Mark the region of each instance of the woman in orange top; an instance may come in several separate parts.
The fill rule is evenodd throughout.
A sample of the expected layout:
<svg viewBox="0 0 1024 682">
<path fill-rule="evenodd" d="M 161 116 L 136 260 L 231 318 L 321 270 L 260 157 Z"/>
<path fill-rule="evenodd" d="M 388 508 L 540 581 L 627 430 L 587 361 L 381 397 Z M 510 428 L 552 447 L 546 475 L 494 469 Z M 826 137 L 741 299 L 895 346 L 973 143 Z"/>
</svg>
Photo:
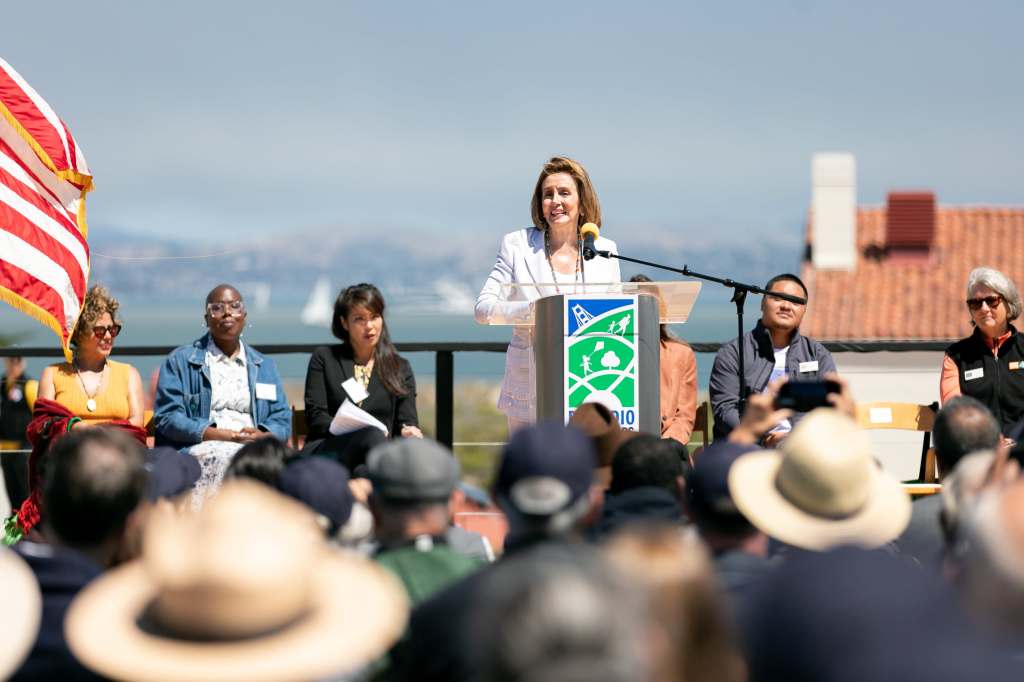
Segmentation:
<svg viewBox="0 0 1024 682">
<path fill-rule="evenodd" d="M 679 339 L 669 330 L 667 325 L 663 324 L 660 327 L 660 391 L 661 437 L 674 440 L 683 445 L 687 444 L 693 429 L 696 415 L 697 385 L 697 370 L 695 354 L 689 345 Z M 651 282 L 650 278 L 640 273 L 631 277 L 630 282 Z"/>
<path fill-rule="evenodd" d="M 119 304 L 104 287 L 96 285 L 90 288 L 86 296 L 78 322 L 71 338 L 71 344 L 74 349 L 74 362 L 48 366 L 44 369 L 39 384 L 38 396 L 59 403 L 82 420 L 75 422 L 72 428 L 125 419 L 135 426 L 143 427 L 144 399 L 141 378 L 137 370 L 130 365 L 109 359 L 116 338 L 123 326 L 117 318 Z"/>
</svg>

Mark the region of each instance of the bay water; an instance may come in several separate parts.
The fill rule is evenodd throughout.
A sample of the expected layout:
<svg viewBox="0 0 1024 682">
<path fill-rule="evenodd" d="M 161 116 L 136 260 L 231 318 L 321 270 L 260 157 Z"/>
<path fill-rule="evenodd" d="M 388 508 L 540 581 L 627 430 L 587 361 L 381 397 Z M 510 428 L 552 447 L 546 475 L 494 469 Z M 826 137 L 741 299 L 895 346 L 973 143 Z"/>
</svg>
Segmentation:
<svg viewBox="0 0 1024 682">
<path fill-rule="evenodd" d="M 129 296 L 121 298 L 120 316 L 125 326 L 116 343 L 113 358 L 118 359 L 117 346 L 161 345 L 175 346 L 189 343 L 205 333 L 202 302 L 183 302 L 172 299 L 134 299 Z M 395 305 L 388 309 L 386 317 L 393 342 L 446 342 L 509 341 L 511 327 L 478 325 L 471 314 L 455 314 L 405 308 Z M 299 320 L 304 301 L 271 301 L 263 308 L 250 308 L 243 341 L 258 349 L 260 345 L 289 343 L 328 344 L 337 342 L 326 327 L 307 326 Z M 727 341 L 737 335 L 734 308 L 724 296 L 707 296 L 703 293 L 687 324 L 671 327 L 680 337 L 693 342 Z M 58 348 L 58 341 L 53 333 L 25 315 L 0 304 L 0 338 L 13 346 Z M 500 383 L 504 368 L 504 353 L 461 352 L 455 354 L 455 380 Z M 274 356 L 284 381 L 293 385 L 303 383 L 308 360 L 304 353 Z M 435 370 L 433 353 L 407 353 L 419 383 L 433 383 Z M 164 359 L 156 356 L 121 358 L 137 367 L 142 374 L 145 384 Z M 706 391 L 713 354 L 698 354 L 698 382 L 701 392 Z M 28 372 L 37 378 L 43 367 L 58 360 L 51 358 L 28 359 Z M 753 299 L 747 306 L 746 328 L 750 328 L 760 314 Z"/>
</svg>

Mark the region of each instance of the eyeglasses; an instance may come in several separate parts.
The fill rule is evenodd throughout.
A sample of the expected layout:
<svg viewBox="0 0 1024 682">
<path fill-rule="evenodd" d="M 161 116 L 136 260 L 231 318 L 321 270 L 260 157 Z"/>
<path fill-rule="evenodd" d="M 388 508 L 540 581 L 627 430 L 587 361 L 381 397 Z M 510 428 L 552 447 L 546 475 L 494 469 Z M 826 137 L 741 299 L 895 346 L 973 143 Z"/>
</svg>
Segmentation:
<svg viewBox="0 0 1024 682">
<path fill-rule="evenodd" d="M 983 303 L 988 305 L 989 309 L 995 309 L 1000 305 L 1003 300 L 1001 296 L 997 295 L 971 299 L 967 299 L 966 303 L 970 310 L 975 311 L 980 310 Z"/>
<path fill-rule="evenodd" d="M 116 338 L 122 329 L 122 325 L 118 324 L 114 324 L 106 326 L 101 326 L 97 325 L 92 327 L 92 333 L 96 338 L 101 339 L 105 337 L 109 333 L 112 338 Z"/>
<path fill-rule="evenodd" d="M 245 306 L 243 301 L 239 300 L 235 300 L 226 303 L 222 302 L 215 302 L 207 303 L 207 311 L 209 315 L 216 316 L 228 315 L 235 316 L 242 316 L 245 312 Z"/>
</svg>

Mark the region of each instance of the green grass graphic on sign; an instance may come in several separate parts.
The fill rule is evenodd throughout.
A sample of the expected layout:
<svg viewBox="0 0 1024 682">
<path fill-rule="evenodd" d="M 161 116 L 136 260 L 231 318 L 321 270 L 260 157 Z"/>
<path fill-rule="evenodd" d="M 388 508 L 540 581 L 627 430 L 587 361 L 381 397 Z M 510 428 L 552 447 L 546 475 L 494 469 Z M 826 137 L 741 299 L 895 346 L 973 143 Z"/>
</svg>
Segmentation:
<svg viewBox="0 0 1024 682">
<path fill-rule="evenodd" d="M 613 409 L 636 408 L 636 347 L 635 326 L 636 304 L 616 308 L 591 319 L 582 324 L 575 334 L 567 339 L 566 391 L 568 409 L 573 410 L 589 398 L 594 401 L 595 397 Z"/>
</svg>

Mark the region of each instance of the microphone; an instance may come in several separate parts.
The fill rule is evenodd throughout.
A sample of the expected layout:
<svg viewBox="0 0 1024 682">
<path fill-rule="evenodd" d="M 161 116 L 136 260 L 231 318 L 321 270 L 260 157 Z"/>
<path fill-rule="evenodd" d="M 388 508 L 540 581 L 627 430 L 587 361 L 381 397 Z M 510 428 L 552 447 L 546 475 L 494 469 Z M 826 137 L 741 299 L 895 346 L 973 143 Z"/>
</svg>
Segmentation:
<svg viewBox="0 0 1024 682">
<path fill-rule="evenodd" d="M 597 255 L 597 251 L 595 247 L 595 240 L 599 235 L 599 229 L 596 224 L 589 222 L 583 225 L 580 229 L 580 233 L 583 239 L 583 249 L 582 251 L 584 260 L 591 260 Z"/>
</svg>

